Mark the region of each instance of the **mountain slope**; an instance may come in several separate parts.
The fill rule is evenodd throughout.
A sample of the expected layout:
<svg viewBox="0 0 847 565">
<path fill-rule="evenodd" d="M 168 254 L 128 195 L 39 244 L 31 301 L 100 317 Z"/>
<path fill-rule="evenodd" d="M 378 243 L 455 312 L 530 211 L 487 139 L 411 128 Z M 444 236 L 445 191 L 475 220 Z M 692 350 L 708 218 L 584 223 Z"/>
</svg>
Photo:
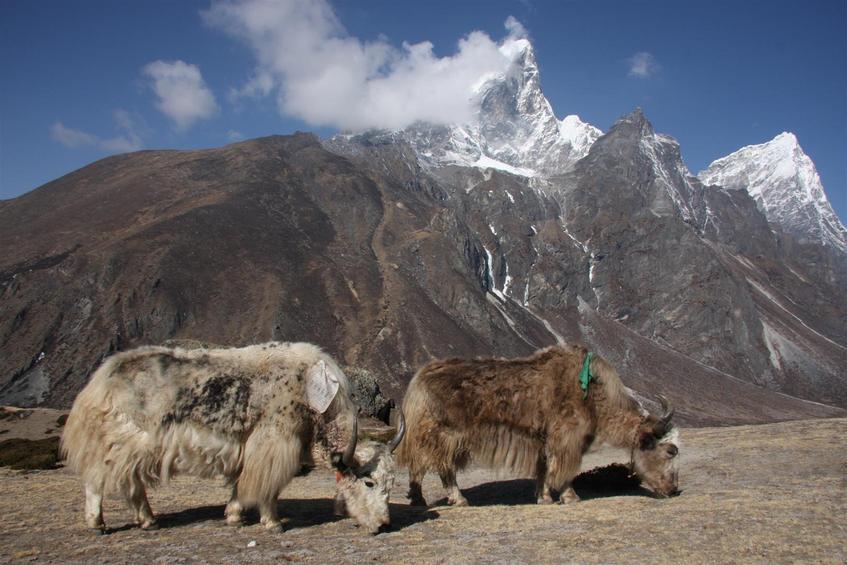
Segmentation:
<svg viewBox="0 0 847 565">
<path fill-rule="evenodd" d="M 724 374 L 580 305 L 593 295 L 585 253 L 561 227 L 562 210 L 554 197 L 544 195 L 529 178 L 470 168 L 444 167 L 433 177 L 417 165 L 413 151 L 403 144 L 353 145 L 347 159 L 326 151 L 311 135 L 259 139 L 214 150 L 190 152 L 144 152 L 103 160 L 0 207 L 1 235 L 16 244 L 3 249 L 0 342 L 5 353 L 0 366 L 2 401 L 67 406 L 102 357 L 112 351 L 173 338 L 191 338 L 233 345 L 270 339 L 314 341 L 344 362 L 374 369 L 384 389 L 397 398 L 415 369 L 434 356 L 522 355 L 560 339 L 585 341 L 617 364 L 627 384 L 645 397 L 663 391 L 677 404 L 681 421 L 692 423 L 759 421 L 840 414 L 839 410 L 777 394 Z"/>
</svg>

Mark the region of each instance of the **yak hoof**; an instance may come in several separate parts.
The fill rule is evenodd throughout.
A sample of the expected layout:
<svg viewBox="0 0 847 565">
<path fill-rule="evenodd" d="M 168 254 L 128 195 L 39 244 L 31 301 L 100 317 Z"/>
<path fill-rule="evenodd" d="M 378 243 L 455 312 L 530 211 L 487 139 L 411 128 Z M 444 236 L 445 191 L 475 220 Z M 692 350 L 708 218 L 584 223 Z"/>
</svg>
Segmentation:
<svg viewBox="0 0 847 565">
<path fill-rule="evenodd" d="M 140 523 L 140 528 L 145 531 L 149 531 L 158 530 L 159 526 L 158 522 L 154 521 L 149 521 L 151 522 L 145 522 L 141 524 Z"/>
<path fill-rule="evenodd" d="M 410 496 L 409 498 L 411 507 L 412 506 L 424 507 L 428 506 L 426 501 L 423 497 L 419 496 Z"/>
<path fill-rule="evenodd" d="M 262 523 L 265 529 L 270 532 L 281 533 L 283 532 L 283 527 L 281 521 L 272 521 L 268 520 L 263 522 Z"/>
<path fill-rule="evenodd" d="M 226 515 L 226 524 L 229 526 L 239 526 L 243 525 L 243 520 L 241 515 Z"/>
<path fill-rule="evenodd" d="M 580 498 L 571 487 L 561 494 L 559 501 L 562 504 L 572 504 L 580 501 Z"/>
<path fill-rule="evenodd" d="M 538 497 L 537 502 L 537 504 L 542 505 L 548 505 L 553 503 L 554 502 L 551 496 L 547 495 L 549 496 L 544 496 Z"/>
<path fill-rule="evenodd" d="M 104 524 L 99 526 L 91 527 L 89 529 L 92 533 L 99 536 L 107 534 L 107 529 Z"/>
<path fill-rule="evenodd" d="M 454 499 L 448 499 L 448 505 L 458 507 L 465 507 L 469 506 L 469 504 L 466 498 L 462 497 Z"/>
</svg>

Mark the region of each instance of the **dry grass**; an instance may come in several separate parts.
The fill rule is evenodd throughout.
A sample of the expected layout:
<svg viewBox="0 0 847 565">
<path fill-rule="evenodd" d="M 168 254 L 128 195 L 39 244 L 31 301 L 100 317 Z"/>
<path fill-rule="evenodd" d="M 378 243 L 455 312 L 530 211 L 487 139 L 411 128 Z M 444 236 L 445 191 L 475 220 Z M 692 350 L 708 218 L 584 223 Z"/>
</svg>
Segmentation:
<svg viewBox="0 0 847 565">
<path fill-rule="evenodd" d="M 401 472 L 392 495 L 393 532 L 372 537 L 358 530 L 350 520 L 332 517 L 333 474 L 323 470 L 295 479 L 282 494 L 279 508 L 287 529 L 283 534 L 266 533 L 253 517 L 244 528 L 225 527 L 222 513 L 228 490 L 216 482 L 182 478 L 151 493 L 151 503 L 160 516 L 161 529 L 150 533 L 136 529 L 121 501 L 107 501 L 104 514 L 112 533 L 100 537 L 86 530 L 82 522 L 82 491 L 77 479 L 63 470 L 28 472 L 0 471 L 0 561 L 145 563 L 232 562 L 258 561 L 460 563 L 517 562 L 627 562 L 821 562 L 844 563 L 847 558 L 847 505 L 844 498 L 847 491 L 847 419 L 794 422 L 768 425 L 684 430 L 681 454 L 681 496 L 659 501 L 640 491 L 582 491 L 583 501 L 569 506 L 535 506 L 532 480 L 500 478 L 485 470 L 473 470 L 458 477 L 472 507 L 415 509 L 406 504 L 407 477 Z M 626 461 L 627 454 L 603 451 L 589 455 L 586 467 Z M 428 475 L 423 487 L 429 500 L 438 502 L 442 494 L 437 478 Z"/>
<path fill-rule="evenodd" d="M 16 438 L 0 441 L 0 467 L 9 467 L 16 470 L 55 469 L 59 461 L 59 436 L 53 436 L 37 440 L 32 440 Z"/>
</svg>

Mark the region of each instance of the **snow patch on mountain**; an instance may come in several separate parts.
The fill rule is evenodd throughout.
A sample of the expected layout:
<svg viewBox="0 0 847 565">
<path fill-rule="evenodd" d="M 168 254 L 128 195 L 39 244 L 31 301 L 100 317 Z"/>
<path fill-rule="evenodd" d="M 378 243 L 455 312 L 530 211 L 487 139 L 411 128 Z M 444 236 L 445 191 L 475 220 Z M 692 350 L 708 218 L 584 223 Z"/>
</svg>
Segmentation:
<svg viewBox="0 0 847 565">
<path fill-rule="evenodd" d="M 470 166 L 482 169 L 495 169 L 507 172 L 513 175 L 531 177 L 537 175 L 534 170 L 522 167 L 516 167 L 481 154 L 477 160 L 470 164 Z"/>
<path fill-rule="evenodd" d="M 710 164 L 698 177 L 706 184 L 721 186 L 728 189 L 745 190 L 752 196 L 769 221 L 806 242 L 811 242 L 833 247 L 847 253 L 847 230 L 835 214 L 825 194 L 820 178 L 812 161 L 801 148 L 795 135 L 785 131 L 767 143 L 747 146 Z"/>
</svg>

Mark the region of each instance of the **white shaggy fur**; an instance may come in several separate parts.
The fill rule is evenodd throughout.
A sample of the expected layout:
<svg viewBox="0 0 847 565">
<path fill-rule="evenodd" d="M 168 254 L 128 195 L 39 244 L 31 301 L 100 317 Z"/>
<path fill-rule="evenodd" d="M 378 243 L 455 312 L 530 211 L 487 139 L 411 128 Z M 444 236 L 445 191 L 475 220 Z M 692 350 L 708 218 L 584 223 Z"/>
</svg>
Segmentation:
<svg viewBox="0 0 847 565">
<path fill-rule="evenodd" d="M 312 443 L 317 427 L 334 427 L 349 431 L 357 410 L 350 396 L 350 385 L 331 357 L 312 344 L 271 342 L 242 348 L 185 350 L 180 348 L 144 347 L 116 354 L 105 361 L 76 398 L 65 428 L 61 445 L 69 467 L 82 476 L 86 494 L 85 520 L 89 527 L 103 529 L 102 496 L 111 492 L 125 498 L 142 529 L 156 525 L 146 497 L 146 489 L 179 473 L 204 477 L 223 476 L 233 485 L 233 495 L 226 509 L 227 523 L 239 523 L 243 507 L 259 505 L 262 523 L 269 528 L 279 528 L 276 508 L 278 494 L 300 468 L 301 456 Z M 305 391 L 306 372 L 321 360 L 341 376 L 338 393 L 324 414 L 315 414 L 308 406 Z M 370 525 L 372 511 L 359 513 L 360 502 L 347 500 L 352 517 Z M 392 472 L 380 481 L 389 485 L 393 482 L 393 459 L 383 453 Z M 373 454 L 357 453 L 357 460 L 370 461 Z"/>
</svg>

